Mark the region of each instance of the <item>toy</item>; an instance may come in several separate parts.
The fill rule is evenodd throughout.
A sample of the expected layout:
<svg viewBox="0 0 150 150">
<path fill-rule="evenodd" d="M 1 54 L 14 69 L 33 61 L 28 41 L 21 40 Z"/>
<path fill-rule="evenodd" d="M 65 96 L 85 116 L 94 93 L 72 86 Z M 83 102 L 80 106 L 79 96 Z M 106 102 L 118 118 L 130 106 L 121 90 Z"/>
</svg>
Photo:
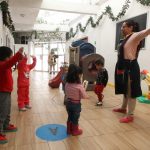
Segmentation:
<svg viewBox="0 0 150 150">
<path fill-rule="evenodd" d="M 147 97 L 150 101 L 150 74 L 147 70 L 143 70 L 141 73 L 141 79 L 145 81 L 148 86 L 148 95 Z"/>
<path fill-rule="evenodd" d="M 144 103 L 150 104 L 150 74 L 147 70 L 143 70 L 142 72 L 141 70 L 141 80 L 144 80 L 148 86 L 148 95 L 146 96 L 142 96 L 137 98 L 139 102 Z"/>
<path fill-rule="evenodd" d="M 86 90 L 87 89 L 88 83 L 87 79 L 86 81 L 85 79 L 83 82 L 83 86 Z"/>
</svg>

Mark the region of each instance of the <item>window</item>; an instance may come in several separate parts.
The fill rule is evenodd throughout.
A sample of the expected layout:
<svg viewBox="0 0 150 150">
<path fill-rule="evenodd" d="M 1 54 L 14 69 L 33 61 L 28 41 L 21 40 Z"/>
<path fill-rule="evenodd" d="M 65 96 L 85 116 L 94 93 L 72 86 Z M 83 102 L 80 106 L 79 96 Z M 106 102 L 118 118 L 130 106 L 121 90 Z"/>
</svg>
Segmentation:
<svg viewBox="0 0 150 150">
<path fill-rule="evenodd" d="M 21 44 L 28 44 L 28 36 L 21 36 Z"/>
</svg>

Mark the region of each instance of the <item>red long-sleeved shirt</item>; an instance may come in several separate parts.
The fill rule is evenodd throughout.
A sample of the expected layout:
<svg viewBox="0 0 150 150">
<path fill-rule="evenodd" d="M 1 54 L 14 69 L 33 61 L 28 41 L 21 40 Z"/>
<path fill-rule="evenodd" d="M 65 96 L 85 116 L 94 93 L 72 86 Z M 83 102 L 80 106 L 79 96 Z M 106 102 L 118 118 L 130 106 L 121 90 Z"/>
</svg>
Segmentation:
<svg viewBox="0 0 150 150">
<path fill-rule="evenodd" d="M 34 68 L 36 64 L 36 58 L 33 58 L 33 63 L 31 64 L 27 64 L 27 57 L 24 57 L 18 64 L 17 68 L 18 70 L 18 77 L 17 84 L 18 82 L 17 86 L 20 87 L 25 87 L 29 86 L 30 82 L 29 84 L 29 76 L 30 70 Z"/>
<path fill-rule="evenodd" d="M 4 61 L 0 61 L 0 92 L 12 92 L 13 88 L 13 83 L 12 72 L 11 67 L 18 61 L 22 58 L 22 54 L 19 52 L 16 53 L 16 54 L 9 59 Z"/>
</svg>

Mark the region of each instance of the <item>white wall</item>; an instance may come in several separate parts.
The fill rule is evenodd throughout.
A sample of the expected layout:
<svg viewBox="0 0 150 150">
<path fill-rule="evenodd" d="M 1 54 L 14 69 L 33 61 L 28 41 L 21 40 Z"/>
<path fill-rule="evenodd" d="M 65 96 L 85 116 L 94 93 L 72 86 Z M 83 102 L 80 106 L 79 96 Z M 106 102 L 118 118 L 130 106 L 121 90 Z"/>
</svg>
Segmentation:
<svg viewBox="0 0 150 150">
<path fill-rule="evenodd" d="M 24 51 L 27 55 L 29 52 L 28 48 L 29 49 L 28 45 L 24 44 L 15 44 L 15 54 L 19 49 L 19 48 L 23 47 L 24 49 Z"/>
<path fill-rule="evenodd" d="M 4 24 L 3 27 L 3 46 L 7 46 L 10 47 L 13 51 L 14 49 L 14 39 L 12 33 L 10 33 L 10 31 Z"/>
<path fill-rule="evenodd" d="M 12 35 L 7 27 L 3 25 L 2 14 L 1 10 L 0 9 L 0 46 L 7 46 L 11 48 L 13 51 L 14 49 L 14 39 Z"/>
<path fill-rule="evenodd" d="M 109 81 L 110 83 L 114 83 L 114 73 L 115 65 L 117 58 L 117 54 L 115 51 L 115 46 L 116 26 L 116 22 L 111 21 L 107 16 L 105 16 L 100 23 L 100 25 L 96 28 L 91 28 L 89 24 L 89 26 L 87 30 L 83 33 L 81 33 L 81 32 L 76 35 L 75 38 L 70 40 L 69 43 L 74 40 L 86 35 L 89 39 L 89 42 L 95 45 L 97 53 L 101 54 L 105 59 L 105 66 L 108 70 L 109 74 Z M 134 17 L 147 12 L 148 13 L 147 24 L 147 28 L 149 27 L 150 29 L 150 7 L 147 7 L 140 4 L 135 1 L 137 0 L 132 0 L 130 4 L 130 8 L 127 11 L 124 17 L 120 20 L 117 22 L 119 22 L 126 19 Z M 145 49 L 140 51 L 139 57 L 138 59 L 141 69 L 146 69 L 150 71 L 150 36 L 146 38 L 146 40 Z M 122 8 L 122 6 L 125 2 L 125 0 L 119 0 L 119 2 L 115 0 L 110 0 L 102 6 L 101 7 L 100 12 L 97 13 L 101 15 L 101 11 L 104 11 L 104 8 L 109 5 L 112 9 L 112 12 L 116 15 L 119 13 Z M 72 27 L 74 27 L 80 22 L 84 25 L 87 19 L 85 18 L 82 19 L 77 21 Z M 142 82 L 142 86 L 143 92 L 147 92 L 147 87 L 144 82 Z M 67 55 L 66 58 L 68 58 Z M 96 46 L 95 44 L 96 41 Z"/>
</svg>

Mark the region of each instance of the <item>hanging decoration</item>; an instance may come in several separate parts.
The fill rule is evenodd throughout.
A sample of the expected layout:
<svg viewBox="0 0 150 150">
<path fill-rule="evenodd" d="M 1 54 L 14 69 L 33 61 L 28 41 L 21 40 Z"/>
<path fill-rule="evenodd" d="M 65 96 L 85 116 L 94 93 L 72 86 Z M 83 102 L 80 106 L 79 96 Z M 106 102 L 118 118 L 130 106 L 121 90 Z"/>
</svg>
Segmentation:
<svg viewBox="0 0 150 150">
<path fill-rule="evenodd" d="M 75 32 L 74 32 L 72 27 L 69 32 L 66 33 L 66 38 L 67 40 L 70 39 L 70 38 L 75 36 L 80 29 L 81 32 L 85 32 L 86 29 L 89 24 L 91 24 L 91 27 L 94 28 L 98 26 L 100 22 L 104 15 L 108 15 L 109 18 L 113 21 L 117 21 L 122 17 L 124 16 L 126 12 L 129 7 L 130 0 L 126 0 L 125 4 L 123 5 L 122 9 L 115 18 L 114 13 L 113 15 L 112 10 L 110 6 L 108 6 L 106 7 L 104 12 L 102 12 L 102 13 L 97 19 L 95 23 L 94 20 L 92 16 L 90 16 L 86 23 L 84 27 L 83 27 L 81 23 L 79 23 L 77 24 Z M 0 4 L 0 8 L 2 11 L 3 21 L 4 25 L 8 27 L 8 28 L 11 32 L 15 31 L 15 26 L 14 28 L 13 22 L 11 18 L 10 11 L 9 13 L 8 3 L 6 1 L 2 1 Z M 136 0 L 136 1 L 145 6 L 150 6 L 150 0 Z"/>
<path fill-rule="evenodd" d="M 66 40 L 70 39 L 70 38 L 75 36 L 80 29 L 81 32 L 85 32 L 86 29 L 89 24 L 91 24 L 91 27 L 94 28 L 98 26 L 100 22 L 104 15 L 108 15 L 109 18 L 113 21 L 117 21 L 122 17 L 124 16 L 126 12 L 129 7 L 130 0 L 126 0 L 124 5 L 123 5 L 122 9 L 115 18 L 114 14 L 112 12 L 112 8 L 109 6 L 106 7 L 104 12 L 102 12 L 102 13 L 97 19 L 95 23 L 94 20 L 92 16 L 90 16 L 90 17 L 87 21 L 84 27 L 83 27 L 81 23 L 78 23 L 76 27 L 76 31 L 74 32 L 73 33 L 73 28 L 70 28 L 70 31 L 66 33 Z"/>
<path fill-rule="evenodd" d="M 150 6 L 150 0 L 135 0 L 145 6 Z"/>
<path fill-rule="evenodd" d="M 48 22 L 42 18 L 38 18 L 36 21 L 36 23 L 41 24 L 48 24 Z"/>
<path fill-rule="evenodd" d="M 0 8 L 2 12 L 3 22 L 4 25 L 7 26 L 11 33 L 14 31 L 15 31 L 15 26 L 14 28 L 13 22 L 11 18 L 10 11 L 9 13 L 8 3 L 6 1 L 2 1 L 0 4 Z"/>
<path fill-rule="evenodd" d="M 64 32 L 60 32 L 59 29 L 56 29 L 56 31 L 49 31 L 51 32 L 45 31 L 32 31 L 31 34 L 31 40 L 35 40 L 39 42 L 47 42 L 52 40 L 55 41 L 64 41 L 65 40 L 65 36 Z"/>
</svg>

